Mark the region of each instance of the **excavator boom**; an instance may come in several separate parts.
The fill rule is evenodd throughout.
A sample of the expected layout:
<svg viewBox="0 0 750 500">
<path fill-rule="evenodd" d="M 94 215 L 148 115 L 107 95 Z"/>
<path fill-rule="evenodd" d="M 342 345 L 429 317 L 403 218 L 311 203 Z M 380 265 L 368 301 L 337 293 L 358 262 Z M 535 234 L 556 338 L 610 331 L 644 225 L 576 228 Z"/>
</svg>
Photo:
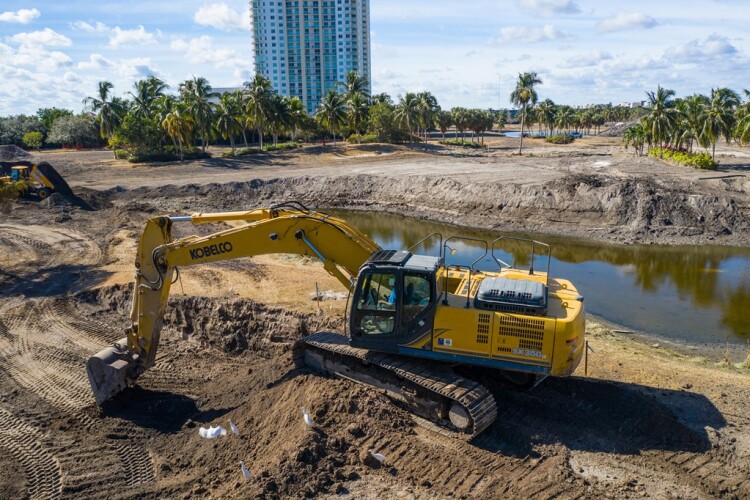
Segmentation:
<svg viewBox="0 0 750 500">
<path fill-rule="evenodd" d="M 87 363 L 87 373 L 97 404 L 101 404 L 121 391 L 155 363 L 163 317 L 171 285 L 178 267 L 188 266 L 271 253 L 286 253 L 318 257 L 328 272 L 339 280 L 347 289 L 351 289 L 359 268 L 380 247 L 367 236 L 343 220 L 323 213 L 311 211 L 297 203 L 289 203 L 252 211 L 171 217 L 166 216 L 154 217 L 148 221 L 140 239 L 136 263 L 137 269 L 131 313 L 131 325 L 126 331 L 126 336 L 89 359 Z M 192 236 L 172 241 L 172 224 L 187 221 L 197 224 L 223 222 L 237 226 L 217 232 L 205 237 Z"/>
</svg>

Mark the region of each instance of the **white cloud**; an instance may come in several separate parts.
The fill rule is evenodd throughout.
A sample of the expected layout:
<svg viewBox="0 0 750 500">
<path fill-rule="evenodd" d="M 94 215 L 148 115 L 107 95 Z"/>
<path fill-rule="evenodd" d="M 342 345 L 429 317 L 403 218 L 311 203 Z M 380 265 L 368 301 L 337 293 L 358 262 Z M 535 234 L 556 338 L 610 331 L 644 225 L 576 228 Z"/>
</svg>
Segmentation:
<svg viewBox="0 0 750 500">
<path fill-rule="evenodd" d="M 109 27 L 101 22 L 97 22 L 93 25 L 88 23 L 84 21 L 77 21 L 71 24 L 71 26 L 74 30 L 84 31 L 89 33 L 96 32 L 100 33 L 109 31 Z"/>
<path fill-rule="evenodd" d="M 0 22 L 4 22 L 20 24 L 27 24 L 41 15 L 40 11 L 35 8 L 30 9 L 21 9 L 17 11 L 7 11 L 0 14 Z"/>
<path fill-rule="evenodd" d="M 247 9 L 241 14 L 231 8 L 225 3 L 212 3 L 214 4 L 204 5 L 197 10 L 194 16 L 195 23 L 204 26 L 210 26 L 220 30 L 227 31 L 241 30 L 246 31 L 250 31 L 250 15 Z"/>
<path fill-rule="evenodd" d="M 185 59 L 189 62 L 195 64 L 201 64 L 206 63 L 211 64 L 216 68 L 221 68 L 244 67 L 249 65 L 249 60 L 241 58 L 235 50 L 224 48 L 215 48 L 213 42 L 213 38 L 207 35 L 203 35 L 199 37 L 187 40 L 181 38 L 175 39 L 171 42 L 170 47 L 173 50 L 184 53 Z"/>
<path fill-rule="evenodd" d="M 696 63 L 703 62 L 716 58 L 722 58 L 730 56 L 736 56 L 739 51 L 726 37 L 714 34 L 702 40 L 695 40 L 674 46 L 666 51 L 665 57 L 676 62 Z"/>
<path fill-rule="evenodd" d="M 87 70 L 92 69 L 97 69 L 112 68 L 114 65 L 113 61 L 110 60 L 99 54 L 94 53 L 90 55 L 88 61 L 81 61 L 75 66 L 79 69 Z"/>
<path fill-rule="evenodd" d="M 638 29 L 650 29 L 658 25 L 658 22 L 650 16 L 640 11 L 635 13 L 618 13 L 615 17 L 604 19 L 597 24 L 597 31 L 602 32 L 611 32 Z"/>
<path fill-rule="evenodd" d="M 521 9 L 533 15 L 539 13 L 548 17 L 559 14 L 577 14 L 581 12 L 581 10 L 577 3 L 571 0 L 519 0 L 518 3 Z"/>
<path fill-rule="evenodd" d="M 57 33 L 49 28 L 46 28 L 41 31 L 18 33 L 10 37 L 10 41 L 24 46 L 42 46 L 67 47 L 72 45 L 72 41 L 63 35 Z"/>
<path fill-rule="evenodd" d="M 572 56 L 558 66 L 560 67 L 567 68 L 588 67 L 597 65 L 603 61 L 612 59 L 612 56 L 608 52 L 598 51 L 594 51 L 594 52 Z"/>
<path fill-rule="evenodd" d="M 156 38 L 154 34 L 147 32 L 142 25 L 137 28 L 132 30 L 124 30 L 119 27 L 115 27 L 112 31 L 109 42 L 109 46 L 112 48 L 117 48 L 124 44 L 131 44 L 146 45 L 156 43 Z"/>
<path fill-rule="evenodd" d="M 493 43 L 513 41 L 521 41 L 529 43 L 534 43 L 565 38 L 569 38 L 571 35 L 565 32 L 559 30 L 552 25 L 548 24 L 541 28 L 521 27 L 505 27 L 501 29 L 499 37 L 495 37 L 489 42 Z"/>
<path fill-rule="evenodd" d="M 123 79 L 132 81 L 150 76 L 150 75 L 159 76 L 160 72 L 153 64 L 152 60 L 149 58 L 133 58 L 135 59 L 119 60 L 117 66 L 117 71 Z"/>
</svg>

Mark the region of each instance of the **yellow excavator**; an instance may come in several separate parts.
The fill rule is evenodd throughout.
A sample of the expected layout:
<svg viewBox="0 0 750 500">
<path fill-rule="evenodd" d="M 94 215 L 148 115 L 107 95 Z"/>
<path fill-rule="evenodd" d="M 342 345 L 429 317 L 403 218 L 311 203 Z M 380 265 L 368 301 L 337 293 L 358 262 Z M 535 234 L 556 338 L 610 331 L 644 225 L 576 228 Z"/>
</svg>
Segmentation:
<svg viewBox="0 0 750 500">
<path fill-rule="evenodd" d="M 350 292 L 346 335 L 324 331 L 302 338 L 292 349 L 294 364 L 377 387 L 418 415 L 450 432 L 472 437 L 486 428 L 497 418 L 496 402 L 488 389 L 476 381 L 457 375 L 453 368 L 466 364 L 500 371 L 492 373 L 538 382 L 547 376 L 568 376 L 577 368 L 585 348 L 583 298 L 570 281 L 549 277 L 550 250 L 545 244 L 531 240 L 531 269 L 516 269 L 495 256 L 505 237 L 491 242 L 475 240 L 471 243 L 483 247 L 485 255 L 468 267 L 449 262 L 464 238 L 432 234 L 423 240 L 439 238 L 440 256 L 418 255 L 406 250 L 383 250 L 366 235 L 339 218 L 307 208 L 299 202 L 289 202 L 245 212 L 153 217 L 147 223 L 138 245 L 136 282 L 127 336 L 89 359 L 85 368 L 98 405 L 122 391 L 155 363 L 164 313 L 170 289 L 180 267 L 272 253 L 298 254 L 316 257 Z M 172 239 L 172 225 L 186 221 L 194 224 L 226 222 L 231 227 L 209 235 Z M 533 269 L 536 248 L 546 248 L 547 272 Z M 481 271 L 474 267 L 487 254 L 499 265 L 497 271 Z"/>
</svg>

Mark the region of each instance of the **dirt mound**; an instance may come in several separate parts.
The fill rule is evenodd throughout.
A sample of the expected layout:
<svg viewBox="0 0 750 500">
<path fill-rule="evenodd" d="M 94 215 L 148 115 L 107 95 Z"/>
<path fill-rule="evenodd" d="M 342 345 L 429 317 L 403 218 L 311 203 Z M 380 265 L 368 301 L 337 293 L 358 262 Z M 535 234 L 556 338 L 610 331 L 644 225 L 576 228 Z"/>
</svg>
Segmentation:
<svg viewBox="0 0 750 500">
<path fill-rule="evenodd" d="M 605 130 L 599 133 L 598 136 L 609 137 L 621 137 L 628 128 L 638 122 L 633 121 L 631 122 L 619 122 L 614 124 Z"/>
<path fill-rule="evenodd" d="M 21 159 L 30 157 L 31 155 L 20 147 L 13 145 L 0 145 L 0 161 L 8 162 L 17 159 Z"/>
<path fill-rule="evenodd" d="M 334 331 L 341 330 L 342 321 L 311 314 L 305 314 L 265 305 L 245 299 L 236 299 L 183 296 L 170 296 L 164 318 L 164 332 L 186 340 L 193 340 L 204 346 L 214 347 L 226 353 L 239 354 L 249 350 L 264 357 L 279 355 L 287 351 L 294 341 L 311 333 L 324 330 Z M 99 312 L 123 319 L 127 317 L 132 299 L 132 285 L 117 285 L 84 292 L 79 296 L 82 301 L 97 305 Z"/>
<path fill-rule="evenodd" d="M 26 160 L 21 160 L 13 162 L 0 162 L 3 171 L 2 175 L 8 175 L 12 166 L 23 165 L 30 168 L 36 165 L 38 169 L 52 184 L 55 188 L 56 193 L 60 195 L 52 202 L 52 206 L 58 206 L 61 204 L 66 204 L 78 207 L 87 210 L 94 210 L 94 206 L 87 200 L 75 194 L 70 186 L 54 167 L 47 162 L 36 163 Z M 95 205 L 102 205 L 98 202 L 105 196 L 101 194 L 96 194 L 91 190 L 86 190 L 89 198 L 93 200 Z M 48 202 L 47 207 L 50 206 Z"/>
</svg>

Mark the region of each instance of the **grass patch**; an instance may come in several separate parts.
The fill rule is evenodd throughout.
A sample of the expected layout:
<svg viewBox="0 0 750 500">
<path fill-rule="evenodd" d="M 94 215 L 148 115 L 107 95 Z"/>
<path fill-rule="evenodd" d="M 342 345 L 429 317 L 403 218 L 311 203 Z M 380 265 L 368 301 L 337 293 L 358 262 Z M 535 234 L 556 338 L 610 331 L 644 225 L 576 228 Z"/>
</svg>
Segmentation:
<svg viewBox="0 0 750 500">
<path fill-rule="evenodd" d="M 231 151 L 227 151 L 222 154 L 222 158 L 231 158 L 244 156 L 258 154 L 264 152 L 271 152 L 293 150 L 298 148 L 301 146 L 296 142 L 291 141 L 289 142 L 281 143 L 274 145 L 273 144 L 265 146 L 261 149 L 256 147 L 248 148 L 242 148 Z"/>
<path fill-rule="evenodd" d="M 473 142 L 465 142 L 464 140 L 456 139 L 447 139 L 442 141 L 439 141 L 439 143 L 444 145 L 461 147 L 471 149 L 475 149 L 484 148 L 481 144 Z"/>
<path fill-rule="evenodd" d="M 368 134 L 354 134 L 350 135 L 347 139 L 347 143 L 354 144 L 368 144 L 375 143 L 379 142 L 377 134 L 372 133 Z"/>
<path fill-rule="evenodd" d="M 131 163 L 162 162 L 181 161 L 179 150 L 175 152 L 174 148 L 169 147 L 155 150 L 133 149 L 119 149 L 114 152 L 115 158 L 125 160 Z M 210 158 L 212 154 L 202 152 L 199 148 L 183 149 L 182 160 L 190 160 Z"/>
</svg>

